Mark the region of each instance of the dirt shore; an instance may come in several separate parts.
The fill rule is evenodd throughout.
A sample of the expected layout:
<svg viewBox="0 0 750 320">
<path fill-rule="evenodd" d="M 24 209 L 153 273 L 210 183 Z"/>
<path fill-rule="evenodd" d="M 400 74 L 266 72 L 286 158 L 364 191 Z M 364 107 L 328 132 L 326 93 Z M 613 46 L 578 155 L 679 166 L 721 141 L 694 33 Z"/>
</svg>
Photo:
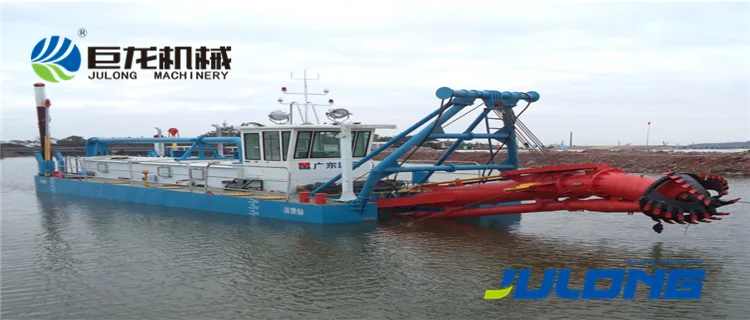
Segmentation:
<svg viewBox="0 0 750 320">
<path fill-rule="evenodd" d="M 716 152 L 692 153 L 657 151 L 623 150 L 614 151 L 604 150 L 585 150 L 576 152 L 563 152 L 553 151 L 552 155 L 557 165 L 595 163 L 609 163 L 614 167 L 619 167 L 627 172 L 636 173 L 661 173 L 667 171 L 696 172 L 707 172 L 725 175 L 739 175 L 750 176 L 750 153 L 722 153 Z M 449 161 L 468 161 L 482 163 L 487 163 L 490 157 L 488 152 L 457 152 L 450 156 Z M 413 160 L 437 160 L 444 152 L 439 150 L 424 150 L 420 149 L 408 159 Z M 519 157 L 521 168 L 528 168 L 544 166 L 534 155 L 528 152 L 520 152 Z M 374 159 L 381 160 L 392 152 L 386 151 Z M 497 157 L 501 159 L 505 157 L 505 153 L 501 152 Z"/>
</svg>

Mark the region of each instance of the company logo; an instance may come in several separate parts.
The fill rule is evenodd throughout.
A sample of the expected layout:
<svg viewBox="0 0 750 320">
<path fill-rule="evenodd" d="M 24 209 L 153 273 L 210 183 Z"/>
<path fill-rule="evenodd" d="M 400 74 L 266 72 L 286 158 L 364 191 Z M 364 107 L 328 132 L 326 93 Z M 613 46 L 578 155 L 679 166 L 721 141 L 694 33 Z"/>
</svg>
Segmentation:
<svg viewBox="0 0 750 320">
<path fill-rule="evenodd" d="M 111 46 L 88 46 L 88 68 L 91 72 L 88 78 L 92 80 L 137 80 L 139 76 L 138 70 L 153 74 L 153 80 L 225 80 L 231 69 L 231 46 L 208 47 L 170 46 L 159 47 Z"/>
<path fill-rule="evenodd" d="M 606 270 L 588 269 L 582 290 L 573 289 L 569 288 L 570 269 L 559 269 L 559 277 L 555 280 L 558 270 L 552 269 L 545 270 L 541 286 L 535 290 L 529 290 L 530 270 L 520 270 L 516 286 L 513 285 L 517 271 L 513 269 L 508 269 L 504 272 L 500 290 L 486 290 L 484 300 L 496 300 L 509 296 L 515 286 L 514 299 L 542 299 L 548 297 L 552 292 L 554 287 L 555 294 L 562 299 L 614 299 L 622 293 L 622 299 L 634 299 L 636 288 L 639 282 L 650 288 L 648 299 L 662 299 L 662 288 L 664 288 L 663 299 L 700 299 L 703 282 L 706 273 L 706 269 L 673 269 L 668 271 L 664 269 L 658 269 L 651 275 L 640 269 L 616 269 Z M 609 287 L 604 289 L 596 289 L 598 280 L 610 282 Z"/>
<path fill-rule="evenodd" d="M 311 163 L 309 162 L 299 162 L 298 165 L 298 169 L 301 170 L 307 170 L 311 169 Z"/>
<path fill-rule="evenodd" d="M 68 38 L 57 36 L 52 36 L 41 40 L 35 45 L 32 51 L 31 56 L 32 67 L 35 73 L 42 79 L 48 82 L 56 83 L 73 79 L 76 73 L 80 68 L 82 60 L 80 51 L 76 45 Z"/>
</svg>

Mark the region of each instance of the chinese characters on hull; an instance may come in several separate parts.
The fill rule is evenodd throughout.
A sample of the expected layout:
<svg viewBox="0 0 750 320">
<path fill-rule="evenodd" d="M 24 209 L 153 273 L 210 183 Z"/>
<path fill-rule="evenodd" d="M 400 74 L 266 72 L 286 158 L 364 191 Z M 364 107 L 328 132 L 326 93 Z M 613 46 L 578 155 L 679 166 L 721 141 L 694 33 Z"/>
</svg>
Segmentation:
<svg viewBox="0 0 750 320">
<path fill-rule="evenodd" d="M 314 163 L 306 162 L 299 162 L 298 164 L 298 168 L 299 170 L 303 170 L 328 169 L 341 169 L 342 165 L 340 161 L 338 162 L 318 162 Z"/>
<path fill-rule="evenodd" d="M 285 214 L 300 215 L 300 216 L 304 215 L 304 209 L 302 208 L 288 207 L 284 207 L 283 209 L 283 213 Z"/>
<path fill-rule="evenodd" d="M 127 47 L 111 46 L 93 46 L 88 48 L 88 69 L 92 70 L 88 78 L 92 80 L 137 80 L 140 71 L 151 71 L 155 80 L 225 80 L 231 68 L 232 60 L 230 56 L 231 46 L 222 46 L 211 48 L 205 46 L 197 47 L 178 46 L 174 47 L 167 46 L 158 48 L 154 46 L 150 47 L 139 47 L 131 46 Z"/>
</svg>

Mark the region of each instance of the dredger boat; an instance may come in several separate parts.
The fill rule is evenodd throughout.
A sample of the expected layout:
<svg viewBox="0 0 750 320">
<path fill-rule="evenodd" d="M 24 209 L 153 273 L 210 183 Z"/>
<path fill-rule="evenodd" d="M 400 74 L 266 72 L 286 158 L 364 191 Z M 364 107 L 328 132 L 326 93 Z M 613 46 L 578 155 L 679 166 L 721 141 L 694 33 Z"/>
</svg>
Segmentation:
<svg viewBox="0 0 750 320">
<path fill-rule="evenodd" d="M 441 106 L 373 151 L 372 144 L 377 129 L 395 129 L 393 125 L 364 124 L 350 121 L 351 112 L 342 108 L 329 109 L 326 115 L 330 122 L 321 124 L 313 103 L 308 100 L 307 76 L 303 102 L 278 102 L 288 106 L 288 111 L 276 110 L 268 116 L 273 126 L 254 122 L 242 124 L 239 137 L 180 138 L 178 129 L 172 128 L 166 137 L 159 132 L 152 138 L 91 138 L 87 140 L 85 157 L 66 156 L 51 150 L 49 127 L 49 103 L 43 82 L 34 85 L 43 151 L 35 153 L 40 169 L 35 181 L 37 191 L 113 200 L 325 224 L 364 222 L 389 216 L 443 219 L 561 210 L 634 213 L 640 212 L 657 222 L 653 229 L 660 233 L 664 224 L 709 223 L 729 214 L 718 209 L 739 200 L 723 201 L 729 190 L 728 181 L 719 175 L 668 172 L 658 179 L 626 173 L 605 163 L 555 166 L 555 155 L 518 118 L 525 110 L 541 98 L 536 92 L 458 90 L 442 87 L 435 92 Z M 478 139 L 487 140 L 491 157 L 487 163 L 462 164 L 448 160 L 463 142 Z M 415 165 L 406 161 L 421 146 L 434 139 L 454 140 L 441 157 L 429 165 Z M 138 157 L 113 155 L 108 148 L 113 144 L 154 144 L 148 155 Z M 547 166 L 519 170 L 518 149 L 530 153 Z M 429 182 L 434 173 L 479 172 L 476 177 Z M 445 129 L 454 121 L 473 113 L 474 117 L 468 127 L 457 133 L 446 133 Z M 230 156 L 224 156 L 224 145 L 235 145 L 237 151 Z M 391 152 L 380 161 L 372 160 L 387 150 Z M 514 110 L 520 102 L 526 106 L 517 114 Z M 188 150 L 180 150 L 177 144 L 190 144 Z M 481 124 L 484 133 L 475 133 Z M 282 87 L 284 94 L 293 94 Z"/>
</svg>

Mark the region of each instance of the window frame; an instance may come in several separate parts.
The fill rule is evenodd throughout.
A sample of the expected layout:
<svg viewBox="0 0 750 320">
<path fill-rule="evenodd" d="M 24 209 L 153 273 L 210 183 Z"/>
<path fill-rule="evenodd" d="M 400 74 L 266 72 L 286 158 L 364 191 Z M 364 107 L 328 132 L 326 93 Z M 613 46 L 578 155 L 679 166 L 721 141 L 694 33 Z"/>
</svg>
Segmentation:
<svg viewBox="0 0 750 320">
<path fill-rule="evenodd" d="M 352 152 L 352 157 L 355 158 L 365 157 L 368 153 L 369 149 L 369 140 L 370 142 L 372 135 L 373 137 L 372 131 L 358 131 L 356 135 L 353 143 Z M 365 146 L 364 147 L 364 152 L 361 156 L 356 154 L 357 147 L 360 141 L 359 138 L 361 134 L 367 134 L 367 139 L 363 142 Z"/>
<path fill-rule="evenodd" d="M 329 130 L 326 130 L 322 131 L 314 131 L 311 140 L 311 144 L 310 148 L 309 157 L 312 159 L 324 159 L 341 158 L 340 139 L 337 145 L 339 150 L 338 155 L 336 156 L 329 156 L 313 157 L 314 148 L 316 145 L 315 143 L 316 139 L 316 135 L 320 135 L 324 133 L 333 133 L 334 137 L 340 133 L 340 131 Z"/>
<path fill-rule="evenodd" d="M 314 131 L 308 130 L 304 130 L 306 131 L 297 131 L 295 135 L 294 153 L 293 156 L 294 159 L 309 159 L 310 157 L 310 153 L 313 139 Z M 300 146 L 300 135 L 303 133 L 310 133 L 310 135 L 306 148 L 306 153 L 304 156 L 300 157 L 297 156 L 298 147 Z"/>
<path fill-rule="evenodd" d="M 268 131 L 262 131 L 263 157 L 263 161 L 281 161 L 282 156 L 281 155 L 281 135 L 279 131 L 270 130 Z M 278 144 L 276 148 L 273 147 L 273 135 L 277 137 Z M 278 153 L 278 159 L 272 159 L 273 155 L 274 148 Z M 266 142 L 267 140 L 269 144 L 269 148 L 266 148 Z M 266 139 L 267 135 L 270 139 L 266 140 Z"/>
<path fill-rule="evenodd" d="M 263 151 L 261 138 L 259 133 L 257 132 L 251 132 L 249 133 L 245 133 L 244 132 L 243 137 L 244 159 L 250 161 L 260 161 L 262 158 Z M 258 143 L 259 152 L 258 153 L 258 158 L 251 158 L 249 157 L 249 153 L 251 149 L 248 146 L 248 136 L 252 136 L 253 134 L 256 138 Z"/>
<path fill-rule="evenodd" d="M 281 141 L 282 157 L 282 161 L 287 161 L 291 139 L 292 131 L 288 130 L 284 130 L 286 131 L 281 131 Z M 287 134 L 286 143 L 285 142 L 284 135 Z"/>
</svg>

